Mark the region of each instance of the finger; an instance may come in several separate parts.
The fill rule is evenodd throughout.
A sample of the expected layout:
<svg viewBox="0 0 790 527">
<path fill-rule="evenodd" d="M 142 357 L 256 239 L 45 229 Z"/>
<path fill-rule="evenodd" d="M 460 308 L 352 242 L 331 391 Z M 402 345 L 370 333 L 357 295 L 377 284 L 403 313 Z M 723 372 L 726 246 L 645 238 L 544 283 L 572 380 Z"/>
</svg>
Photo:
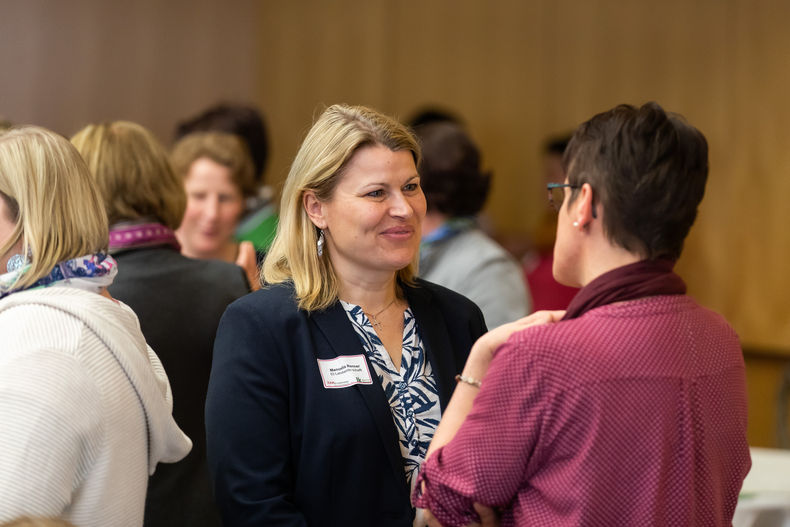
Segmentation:
<svg viewBox="0 0 790 527">
<path fill-rule="evenodd" d="M 255 263 L 255 249 L 252 243 L 248 241 L 244 241 L 240 243 L 238 256 L 236 261 L 237 265 L 247 268 L 251 261 Z"/>
<path fill-rule="evenodd" d="M 442 527 L 438 520 L 432 514 L 429 509 L 424 509 L 423 517 L 429 527 Z"/>
<path fill-rule="evenodd" d="M 521 327 L 526 327 L 535 325 L 551 323 L 559 321 L 564 316 L 565 312 L 564 310 L 556 310 L 552 311 L 545 310 L 541 311 L 538 311 L 514 322 Z"/>
<path fill-rule="evenodd" d="M 499 525 L 499 521 L 496 513 L 493 508 L 488 507 L 482 504 L 476 502 L 472 505 L 480 518 L 481 522 L 481 527 L 495 527 Z"/>
</svg>

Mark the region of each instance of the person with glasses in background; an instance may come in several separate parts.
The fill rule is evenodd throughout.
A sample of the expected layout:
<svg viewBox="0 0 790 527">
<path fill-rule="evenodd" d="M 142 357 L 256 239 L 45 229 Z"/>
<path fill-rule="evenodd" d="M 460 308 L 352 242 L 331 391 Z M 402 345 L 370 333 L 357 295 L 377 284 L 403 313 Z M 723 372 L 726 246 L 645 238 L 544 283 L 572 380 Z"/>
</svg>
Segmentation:
<svg viewBox="0 0 790 527">
<path fill-rule="evenodd" d="M 433 439 L 413 496 L 416 505 L 431 510 L 430 525 L 458 526 L 477 522 L 479 512 L 500 514 L 501 525 L 729 525 L 750 460 L 746 436 L 747 409 L 743 357 L 738 337 L 723 317 L 697 304 L 687 293 L 684 282 L 673 270 L 702 199 L 708 174 L 708 147 L 704 135 L 677 115 L 665 112 L 658 104 L 649 103 L 639 108 L 623 104 L 591 118 L 576 130 L 563 157 L 566 182 L 549 186 L 550 197 L 559 210 L 553 272 L 559 282 L 582 288 L 564 312 L 540 312 L 485 334 L 473 347 L 458 386 Z"/>
</svg>

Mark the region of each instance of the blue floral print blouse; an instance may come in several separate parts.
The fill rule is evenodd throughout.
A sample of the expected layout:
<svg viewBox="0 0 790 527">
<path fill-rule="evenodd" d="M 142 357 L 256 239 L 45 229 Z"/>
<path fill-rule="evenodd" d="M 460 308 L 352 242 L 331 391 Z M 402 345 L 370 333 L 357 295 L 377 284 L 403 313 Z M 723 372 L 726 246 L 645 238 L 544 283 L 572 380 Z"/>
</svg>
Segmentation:
<svg viewBox="0 0 790 527">
<path fill-rule="evenodd" d="M 341 301 L 352 324 L 362 344 L 365 354 L 372 365 L 387 397 L 399 437 L 399 444 L 408 485 L 412 488 L 420 466 L 424 461 L 427 450 L 441 417 L 438 389 L 431 365 L 427 360 L 422 340 L 418 334 L 416 321 L 410 308 L 404 310 L 404 328 L 403 332 L 401 368 L 397 371 L 391 358 L 361 307 Z"/>
</svg>

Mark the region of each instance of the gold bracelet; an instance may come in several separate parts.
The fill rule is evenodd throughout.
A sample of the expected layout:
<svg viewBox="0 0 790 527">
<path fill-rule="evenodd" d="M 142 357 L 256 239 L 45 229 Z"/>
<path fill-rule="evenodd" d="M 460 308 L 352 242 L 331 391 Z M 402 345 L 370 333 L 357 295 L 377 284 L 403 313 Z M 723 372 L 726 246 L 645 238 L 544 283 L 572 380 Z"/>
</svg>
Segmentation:
<svg viewBox="0 0 790 527">
<path fill-rule="evenodd" d="M 473 378 L 464 376 L 459 374 L 455 376 L 456 383 L 462 382 L 473 386 L 479 388 L 481 387 L 481 381 Z"/>
</svg>

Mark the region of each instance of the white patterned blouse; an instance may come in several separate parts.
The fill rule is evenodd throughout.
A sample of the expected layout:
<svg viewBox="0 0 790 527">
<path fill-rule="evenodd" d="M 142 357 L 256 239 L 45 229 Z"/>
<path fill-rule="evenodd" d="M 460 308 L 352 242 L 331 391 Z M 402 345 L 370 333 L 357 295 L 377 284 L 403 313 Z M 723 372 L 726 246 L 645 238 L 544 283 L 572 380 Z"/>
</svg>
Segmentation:
<svg viewBox="0 0 790 527">
<path fill-rule="evenodd" d="M 438 389 L 431 365 L 426 359 L 423 343 L 418 333 L 416 321 L 410 308 L 404 310 L 404 325 L 402 347 L 401 367 L 399 371 L 395 368 L 391 358 L 361 307 L 341 301 L 352 324 L 361 341 L 365 354 L 372 365 L 387 397 L 399 437 L 399 444 L 408 485 L 412 488 L 420 466 L 424 461 L 427 450 L 441 417 Z"/>
</svg>

